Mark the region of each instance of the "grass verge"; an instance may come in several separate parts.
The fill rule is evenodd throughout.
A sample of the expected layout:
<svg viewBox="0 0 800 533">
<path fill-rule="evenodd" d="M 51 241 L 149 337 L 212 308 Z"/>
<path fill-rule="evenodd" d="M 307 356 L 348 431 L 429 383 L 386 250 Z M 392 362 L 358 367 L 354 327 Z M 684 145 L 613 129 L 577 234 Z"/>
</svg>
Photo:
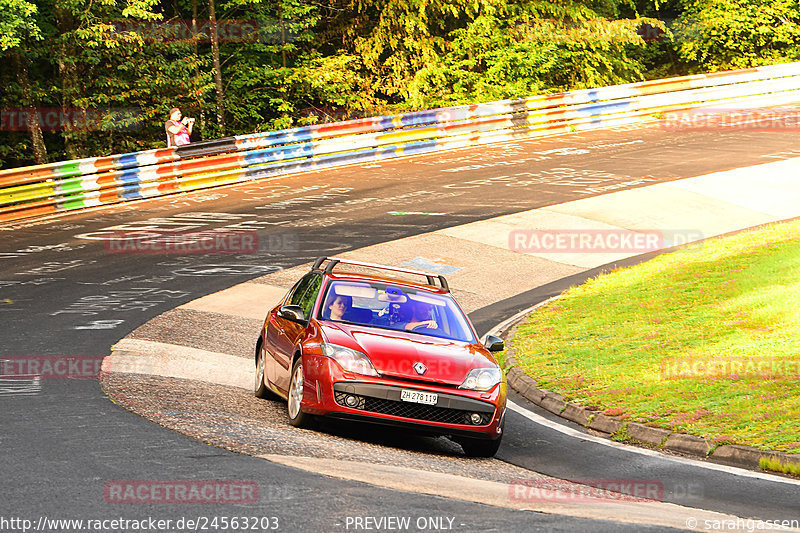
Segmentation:
<svg viewBox="0 0 800 533">
<path fill-rule="evenodd" d="M 759 467 L 764 470 L 769 470 L 777 472 L 796 476 L 800 476 L 800 463 L 793 463 L 791 462 L 783 463 L 779 460 L 775 458 L 768 458 L 762 457 L 759 461 Z"/>
<path fill-rule="evenodd" d="M 537 310 L 526 323 L 520 325 L 512 342 L 520 367 L 542 387 L 561 393 L 571 401 L 629 420 L 708 438 L 715 444 L 742 444 L 800 454 L 800 241 L 800 221 L 792 221 L 709 241 L 676 253 L 662 255 L 646 263 L 600 276 L 565 292 L 562 297 Z"/>
</svg>

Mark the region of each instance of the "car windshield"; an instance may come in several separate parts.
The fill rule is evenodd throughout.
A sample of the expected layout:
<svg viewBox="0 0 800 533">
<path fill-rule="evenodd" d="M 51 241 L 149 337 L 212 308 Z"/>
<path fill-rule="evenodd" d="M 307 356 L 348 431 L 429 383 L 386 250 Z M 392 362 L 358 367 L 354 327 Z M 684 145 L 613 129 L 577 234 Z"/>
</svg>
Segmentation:
<svg viewBox="0 0 800 533">
<path fill-rule="evenodd" d="M 376 282 L 334 281 L 329 285 L 318 319 L 338 321 L 386 329 L 412 331 L 419 334 L 467 342 L 475 342 L 474 336 L 465 316 L 450 296 L 437 294 L 405 287 L 399 287 Z"/>
</svg>

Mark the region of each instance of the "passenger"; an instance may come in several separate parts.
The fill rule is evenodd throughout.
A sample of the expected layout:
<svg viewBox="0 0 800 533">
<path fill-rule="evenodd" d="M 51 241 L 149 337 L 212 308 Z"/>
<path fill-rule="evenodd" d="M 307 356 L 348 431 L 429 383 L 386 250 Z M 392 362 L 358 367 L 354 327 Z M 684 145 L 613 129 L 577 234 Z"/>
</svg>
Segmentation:
<svg viewBox="0 0 800 533">
<path fill-rule="evenodd" d="M 330 303 L 328 304 L 326 309 L 323 313 L 323 317 L 332 320 L 341 321 L 348 310 L 352 308 L 352 296 L 336 295 Z"/>
</svg>

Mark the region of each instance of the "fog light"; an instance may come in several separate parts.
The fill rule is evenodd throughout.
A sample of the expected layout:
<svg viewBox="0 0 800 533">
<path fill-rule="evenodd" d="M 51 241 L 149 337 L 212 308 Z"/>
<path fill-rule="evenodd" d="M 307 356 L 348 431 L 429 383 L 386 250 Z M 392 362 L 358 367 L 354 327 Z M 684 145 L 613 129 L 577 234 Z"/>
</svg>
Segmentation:
<svg viewBox="0 0 800 533">
<path fill-rule="evenodd" d="M 345 399 L 345 404 L 349 407 L 355 407 L 357 406 L 359 402 L 357 397 L 353 395 L 347 395 Z"/>
<path fill-rule="evenodd" d="M 476 425 L 479 425 L 482 421 L 482 417 L 481 415 L 477 413 L 473 413 L 471 416 L 471 422 Z"/>
</svg>

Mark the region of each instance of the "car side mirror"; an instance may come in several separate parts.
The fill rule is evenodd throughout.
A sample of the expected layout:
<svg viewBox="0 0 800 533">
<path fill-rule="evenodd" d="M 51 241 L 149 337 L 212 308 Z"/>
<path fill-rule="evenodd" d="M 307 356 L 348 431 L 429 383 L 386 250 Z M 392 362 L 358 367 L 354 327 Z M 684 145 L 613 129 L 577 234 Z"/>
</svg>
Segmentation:
<svg viewBox="0 0 800 533">
<path fill-rule="evenodd" d="M 491 352 L 497 352 L 502 351 L 505 349 L 503 340 L 493 335 L 488 335 L 484 343 L 484 347 Z"/>
<path fill-rule="evenodd" d="M 277 313 L 279 317 L 298 323 L 305 324 L 306 322 L 304 315 L 303 309 L 298 305 L 284 305 L 279 309 L 278 313 Z"/>
</svg>

